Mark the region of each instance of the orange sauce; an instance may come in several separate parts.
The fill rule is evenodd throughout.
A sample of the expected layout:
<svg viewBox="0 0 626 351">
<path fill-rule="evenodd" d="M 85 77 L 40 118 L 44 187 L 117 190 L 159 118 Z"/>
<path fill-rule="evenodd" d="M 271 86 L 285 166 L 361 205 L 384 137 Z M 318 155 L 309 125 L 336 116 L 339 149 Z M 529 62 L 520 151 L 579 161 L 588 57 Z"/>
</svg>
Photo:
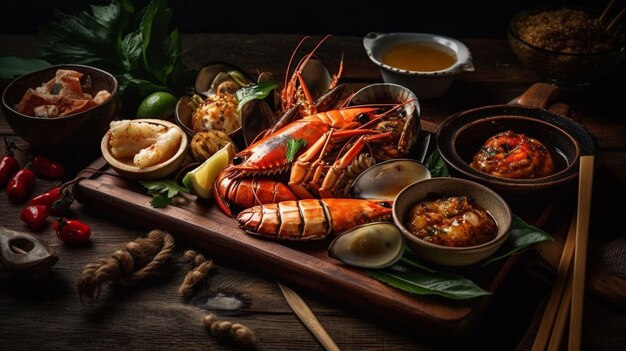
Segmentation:
<svg viewBox="0 0 626 351">
<path fill-rule="evenodd" d="M 445 69 L 453 65 L 457 59 L 452 50 L 442 45 L 431 43 L 412 42 L 399 44 L 392 47 L 385 52 L 382 57 L 382 62 L 390 66 L 406 70 L 426 72 L 437 71 Z"/>
</svg>

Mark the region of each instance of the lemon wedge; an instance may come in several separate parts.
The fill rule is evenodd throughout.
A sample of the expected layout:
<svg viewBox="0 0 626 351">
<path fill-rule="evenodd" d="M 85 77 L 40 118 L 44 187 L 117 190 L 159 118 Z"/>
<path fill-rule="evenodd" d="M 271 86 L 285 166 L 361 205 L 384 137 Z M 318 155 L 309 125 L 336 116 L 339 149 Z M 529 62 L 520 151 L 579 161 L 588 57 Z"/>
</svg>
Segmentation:
<svg viewBox="0 0 626 351">
<path fill-rule="evenodd" d="M 184 177 L 182 181 L 185 186 L 189 189 L 191 193 L 196 195 L 201 198 L 210 199 L 212 196 L 212 187 L 218 173 L 224 169 L 231 161 L 235 154 L 235 150 L 232 144 L 228 143 L 196 168 L 188 172 Z"/>
</svg>

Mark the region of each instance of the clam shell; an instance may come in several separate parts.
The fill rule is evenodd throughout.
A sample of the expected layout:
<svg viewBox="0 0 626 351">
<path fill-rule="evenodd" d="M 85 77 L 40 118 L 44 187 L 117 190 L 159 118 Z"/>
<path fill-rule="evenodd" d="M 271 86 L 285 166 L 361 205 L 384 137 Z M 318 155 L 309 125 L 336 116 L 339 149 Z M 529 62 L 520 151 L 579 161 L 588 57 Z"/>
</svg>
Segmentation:
<svg viewBox="0 0 626 351">
<path fill-rule="evenodd" d="M 420 129 L 420 107 L 419 102 L 415 94 L 410 90 L 400 85 L 389 83 L 379 83 L 366 86 L 356 92 L 349 102 L 349 106 L 375 104 L 401 103 L 405 103 L 402 108 L 407 119 L 407 122 L 404 127 L 400 137 L 400 144 L 397 148 L 404 154 L 409 154 L 416 142 Z"/>
<path fill-rule="evenodd" d="M 272 96 L 265 100 L 254 100 L 249 102 L 242 108 L 241 115 L 241 126 L 227 135 L 234 141 L 238 148 L 242 149 L 246 147 L 256 138 L 258 134 L 271 126 L 274 120 L 274 115 L 270 104 L 275 105 L 276 98 Z M 214 86 L 226 80 L 234 79 L 227 72 L 238 71 L 237 78 L 241 83 L 247 80 L 249 84 L 255 80 L 246 72 L 234 65 L 224 62 L 211 62 L 204 65 L 200 70 L 196 79 L 195 86 L 195 90 L 197 94 L 204 98 L 215 94 L 214 90 Z M 176 107 L 175 115 L 177 123 L 191 138 L 196 133 L 192 126 L 192 120 L 195 109 L 189 106 L 190 101 L 192 100 L 192 96 L 182 96 L 179 100 Z M 263 72 L 258 78 L 258 82 L 274 80 L 270 72 Z"/>
<path fill-rule="evenodd" d="M 401 231 L 394 224 L 387 222 L 375 222 L 358 226 L 346 231 L 337 237 L 331 244 L 328 250 L 329 256 L 349 265 L 364 268 L 383 268 L 391 265 L 398 261 L 401 257 L 404 249 L 404 242 Z"/>
<path fill-rule="evenodd" d="M 393 200 L 399 192 L 407 186 L 415 182 L 431 178 L 431 174 L 427 167 L 415 160 L 411 159 L 394 159 L 378 163 L 369 168 L 360 174 L 353 182 L 349 193 L 350 197 L 369 199 L 376 199 Z"/>
<path fill-rule="evenodd" d="M 230 71 L 237 71 L 250 82 L 255 81 L 250 75 L 240 68 L 232 64 L 224 62 L 214 61 L 216 62 L 210 62 L 206 64 L 199 70 L 195 83 L 195 89 L 197 93 L 207 96 L 212 93 L 212 87 L 216 78 L 222 81 L 221 75 Z"/>
</svg>

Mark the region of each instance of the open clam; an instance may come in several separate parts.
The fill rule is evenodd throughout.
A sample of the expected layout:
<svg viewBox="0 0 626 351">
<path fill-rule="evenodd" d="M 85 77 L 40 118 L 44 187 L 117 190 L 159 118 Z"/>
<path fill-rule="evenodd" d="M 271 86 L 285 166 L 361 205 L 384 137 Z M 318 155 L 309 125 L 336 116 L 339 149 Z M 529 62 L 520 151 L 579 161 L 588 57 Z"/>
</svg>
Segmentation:
<svg viewBox="0 0 626 351">
<path fill-rule="evenodd" d="M 274 120 L 274 114 L 271 107 L 275 105 L 274 93 L 269 95 L 266 100 L 253 100 L 246 102 L 240 109 L 238 105 L 237 92 L 244 88 L 250 87 L 257 83 L 266 82 L 273 79 L 271 74 L 263 74 L 256 80 L 243 70 L 231 64 L 223 62 L 212 62 L 205 65 L 200 69 L 194 85 L 194 95 L 181 97 L 176 106 L 176 121 L 190 137 L 200 131 L 214 129 L 223 131 L 236 143 L 239 148 L 245 148 L 258 134 L 271 126 Z M 203 112 L 208 116 L 202 119 L 202 124 L 193 116 L 201 105 L 204 106 Z M 211 116 L 222 116 L 218 119 Z M 231 116 L 224 121 L 224 117 Z"/>
<path fill-rule="evenodd" d="M 383 268 L 392 265 L 401 258 L 404 248 L 404 243 L 401 231 L 394 224 L 387 222 L 375 222 L 358 226 L 346 231 L 333 240 L 328 250 L 329 256 L 349 265 L 362 268 Z"/>
<path fill-rule="evenodd" d="M 349 193 L 350 197 L 369 199 L 376 199 L 393 200 L 398 193 L 407 186 L 415 182 L 431 178 L 431 174 L 427 167 L 412 159 L 394 159 L 381 162 L 372 166 L 360 174 L 353 182 Z"/>
</svg>

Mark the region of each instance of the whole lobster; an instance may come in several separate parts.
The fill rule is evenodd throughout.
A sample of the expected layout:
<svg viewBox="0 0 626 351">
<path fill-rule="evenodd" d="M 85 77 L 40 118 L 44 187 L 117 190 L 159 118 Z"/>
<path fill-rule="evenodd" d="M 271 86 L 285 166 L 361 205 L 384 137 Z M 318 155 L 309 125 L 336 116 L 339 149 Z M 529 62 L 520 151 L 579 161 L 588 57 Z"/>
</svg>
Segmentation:
<svg viewBox="0 0 626 351">
<path fill-rule="evenodd" d="M 239 225 L 249 233 L 282 239 L 295 239 L 299 240 L 320 239 L 331 233 L 337 233 L 359 224 L 390 218 L 391 203 L 358 199 L 345 199 L 350 182 L 360 173 L 376 162 L 373 156 L 389 158 L 404 156 L 408 151 L 405 140 L 400 140 L 404 124 L 416 125 L 414 121 L 408 121 L 401 108 L 405 102 L 393 104 L 376 104 L 347 107 L 349 98 L 338 108 L 320 112 L 317 109 L 326 109 L 329 105 L 314 101 L 301 74 L 313 51 L 297 64 L 297 68 L 282 93 L 283 108 L 288 110 L 278 122 L 251 145 L 237 154 L 229 165 L 217 176 L 213 189 L 214 197 L 219 208 L 229 216 L 240 209 L 244 209 L 238 216 Z M 342 69 L 342 65 L 339 74 L 332 79 L 331 87 L 335 87 Z M 294 99 L 303 92 L 305 102 Z M 367 146 L 369 154 L 362 152 Z"/>
</svg>

